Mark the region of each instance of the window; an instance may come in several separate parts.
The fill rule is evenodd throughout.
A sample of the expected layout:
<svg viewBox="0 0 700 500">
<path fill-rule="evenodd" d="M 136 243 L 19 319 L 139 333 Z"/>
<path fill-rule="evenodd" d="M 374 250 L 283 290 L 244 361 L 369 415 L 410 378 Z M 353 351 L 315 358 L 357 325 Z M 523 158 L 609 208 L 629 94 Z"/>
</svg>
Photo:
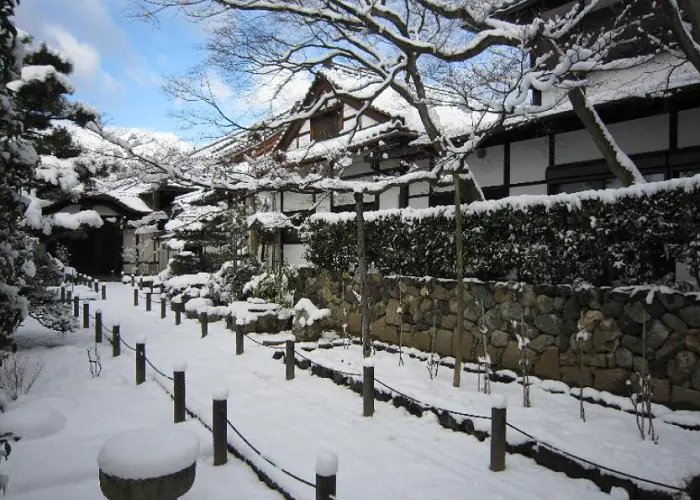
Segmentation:
<svg viewBox="0 0 700 500">
<path fill-rule="evenodd" d="M 339 133 L 341 126 L 341 116 L 339 111 L 333 111 L 318 116 L 311 119 L 311 123 L 310 136 L 311 140 L 320 140 L 335 137 Z"/>
<path fill-rule="evenodd" d="M 572 193 L 589 190 L 599 190 L 623 187 L 619 179 L 615 177 L 609 177 L 607 178 L 603 178 L 560 183 L 552 186 L 552 194 L 567 193 Z M 660 172 L 657 173 L 645 174 L 644 177 L 647 182 L 655 182 L 664 180 L 664 174 Z"/>
<path fill-rule="evenodd" d="M 454 196 L 454 191 L 447 191 L 445 192 L 434 192 L 429 195 L 429 207 L 454 205 L 455 201 Z M 482 191 L 486 200 L 491 200 L 500 199 L 509 196 L 509 187 L 502 185 L 500 186 L 495 186 L 483 187 Z M 469 200 L 464 199 L 464 195 L 461 203 L 467 203 Z"/>
</svg>

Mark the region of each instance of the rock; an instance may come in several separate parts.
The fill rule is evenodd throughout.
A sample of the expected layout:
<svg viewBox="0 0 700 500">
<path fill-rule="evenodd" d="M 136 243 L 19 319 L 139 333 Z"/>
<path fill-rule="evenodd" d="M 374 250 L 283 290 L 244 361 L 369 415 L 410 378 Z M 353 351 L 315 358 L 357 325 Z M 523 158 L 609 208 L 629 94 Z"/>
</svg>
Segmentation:
<svg viewBox="0 0 700 500">
<path fill-rule="evenodd" d="M 647 324 L 646 333 L 646 339 L 647 347 L 654 351 L 659 348 L 667 339 L 671 331 L 660 321 L 655 319 Z"/>
<path fill-rule="evenodd" d="M 502 355 L 501 364 L 504 368 L 512 370 L 520 373 L 519 358 L 520 354 L 517 342 L 513 341 L 509 341 Z"/>
<path fill-rule="evenodd" d="M 541 314 L 536 316 L 534 321 L 535 327 L 544 333 L 556 336 L 562 333 L 561 332 L 562 320 L 557 316 L 553 314 Z"/>
<path fill-rule="evenodd" d="M 411 334 L 411 345 L 417 349 L 426 352 L 430 352 L 431 337 L 429 331 L 425 330 L 417 331 Z"/>
<path fill-rule="evenodd" d="M 584 387 L 591 387 L 593 384 L 591 368 L 584 366 L 583 371 L 580 371 L 579 367 L 573 366 L 560 367 L 561 380 L 571 386 L 580 387 L 581 375 L 582 375 Z"/>
<path fill-rule="evenodd" d="M 475 322 L 479 320 L 481 316 L 481 311 L 482 313 L 481 307 L 473 302 L 472 303 L 468 303 L 464 311 L 464 317 L 470 321 Z"/>
<path fill-rule="evenodd" d="M 693 329 L 689 329 L 686 333 L 685 338 L 685 344 L 688 349 L 699 355 L 700 355 L 700 330 Z"/>
<path fill-rule="evenodd" d="M 689 408 L 695 410 L 700 410 L 700 391 L 698 391 L 680 386 L 674 386 L 672 387 L 671 398 L 671 403 L 682 408 Z"/>
<path fill-rule="evenodd" d="M 649 373 L 649 369 L 647 360 L 641 357 L 634 357 L 633 362 L 633 368 L 634 372 L 639 373 Z"/>
<path fill-rule="evenodd" d="M 691 375 L 690 382 L 692 387 L 697 390 L 700 390 L 700 362 L 696 362 L 695 368 L 694 369 Z"/>
<path fill-rule="evenodd" d="M 435 348 L 437 353 L 441 356 L 450 356 L 454 353 L 452 351 L 453 335 L 453 331 L 450 330 L 438 329 L 436 333 Z"/>
<path fill-rule="evenodd" d="M 621 394 L 626 392 L 626 383 L 629 378 L 629 371 L 619 368 L 615 368 L 613 369 L 604 369 L 595 371 L 594 376 L 594 386 L 596 389 L 608 391 L 614 393 Z"/>
<path fill-rule="evenodd" d="M 583 359 L 584 365 L 589 366 L 593 368 L 606 368 L 608 365 L 607 359 L 607 355 L 598 353 L 599 354 L 585 354 Z"/>
<path fill-rule="evenodd" d="M 680 309 L 685 306 L 686 302 L 684 296 L 680 294 L 657 294 L 656 295 L 665 309 L 672 312 Z"/>
<path fill-rule="evenodd" d="M 564 306 L 562 315 L 564 319 L 578 319 L 580 315 L 581 309 L 578 298 L 575 296 L 571 296 L 566 302 Z"/>
<path fill-rule="evenodd" d="M 561 353 L 569 350 L 570 344 L 570 338 L 569 334 L 563 334 L 558 336 L 557 337 L 556 344 Z"/>
<path fill-rule="evenodd" d="M 473 283 L 471 289 L 471 293 L 474 297 L 476 299 L 480 301 L 485 309 L 489 309 L 493 308 L 495 303 L 493 295 L 489 289 L 487 285 Z"/>
<path fill-rule="evenodd" d="M 419 311 L 425 314 L 425 313 L 429 313 L 431 314 L 427 314 L 432 317 L 432 313 L 435 308 L 434 305 L 432 298 L 426 297 L 421 302 L 419 306 Z"/>
<path fill-rule="evenodd" d="M 595 350 L 601 352 L 614 352 L 617 348 L 620 342 L 619 340 L 622 334 L 614 320 L 608 318 L 600 322 L 593 335 L 593 345 Z"/>
<path fill-rule="evenodd" d="M 473 349 L 474 341 L 474 336 L 470 332 L 465 330 L 462 334 L 461 344 L 462 360 L 475 361 L 470 359 L 469 358 Z M 454 331 L 453 334 L 454 337 Z"/>
<path fill-rule="evenodd" d="M 551 346 L 555 344 L 556 338 L 551 335 L 543 334 L 538 336 L 528 344 L 529 348 L 536 352 L 541 353 L 548 349 Z"/>
<path fill-rule="evenodd" d="M 387 303 L 386 310 L 386 318 L 387 324 L 392 325 L 399 325 L 403 314 L 398 312 L 400 306 L 400 302 L 394 299 L 390 299 Z M 406 308 L 401 308 L 402 312 Z"/>
<path fill-rule="evenodd" d="M 679 385 L 687 381 L 692 373 L 696 363 L 697 357 L 695 354 L 689 351 L 681 351 L 670 361 L 668 369 L 668 376 L 671 383 L 675 385 Z"/>
<path fill-rule="evenodd" d="M 361 312 L 348 312 L 347 325 L 348 333 L 357 335 L 361 334 Z"/>
<path fill-rule="evenodd" d="M 491 344 L 495 347 L 504 347 L 508 344 L 509 336 L 506 332 L 500 330 L 496 330 L 491 333 Z"/>
<path fill-rule="evenodd" d="M 681 308 L 679 311 L 680 318 L 691 328 L 700 328 L 700 305 L 694 304 Z"/>
<path fill-rule="evenodd" d="M 556 311 L 562 311 L 564 307 L 566 300 L 564 297 L 558 296 L 554 298 L 553 305 L 553 309 Z"/>
<path fill-rule="evenodd" d="M 548 314 L 552 312 L 553 308 L 553 299 L 545 295 L 539 295 L 536 299 L 536 304 L 537 310 L 539 314 Z"/>
<path fill-rule="evenodd" d="M 620 346 L 628 349 L 635 354 L 641 355 L 643 352 L 643 344 L 640 338 L 634 337 L 630 335 L 623 335 L 621 339 Z"/>
<path fill-rule="evenodd" d="M 584 313 L 582 322 L 585 329 L 589 332 L 593 332 L 600 322 L 606 318 L 602 312 L 593 310 L 589 310 Z"/>
<path fill-rule="evenodd" d="M 617 366 L 621 368 L 627 369 L 631 369 L 633 366 L 633 356 L 632 352 L 628 349 L 624 348 L 619 348 L 615 353 L 615 361 Z"/>
<path fill-rule="evenodd" d="M 686 345 L 682 337 L 677 334 L 672 334 L 667 340 L 655 353 L 655 359 L 660 360 L 668 361 L 672 359 L 678 353 L 685 349 Z"/>
<path fill-rule="evenodd" d="M 560 378 L 559 355 L 559 350 L 555 347 L 549 347 L 542 355 L 534 367 L 534 374 L 539 377 L 558 380 Z"/>
<path fill-rule="evenodd" d="M 520 303 L 512 301 L 502 302 L 499 308 L 503 320 L 508 321 L 515 320 L 519 322 L 524 312 L 524 309 Z"/>
<path fill-rule="evenodd" d="M 500 329 L 502 325 L 502 319 L 500 311 L 497 309 L 492 309 L 484 314 L 484 322 L 488 329 L 492 331 L 495 330 Z"/>
<path fill-rule="evenodd" d="M 490 345 L 486 347 L 488 352 L 491 358 L 491 362 L 492 366 L 497 367 L 501 365 L 501 360 L 505 349 Z"/>
<path fill-rule="evenodd" d="M 512 292 L 507 285 L 503 284 L 498 284 L 494 286 L 493 297 L 496 303 L 500 304 L 512 300 Z"/>
<path fill-rule="evenodd" d="M 447 300 L 451 294 L 450 291 L 446 290 L 443 286 L 439 285 L 435 285 L 433 289 L 432 295 L 435 300 L 444 301 L 442 300 Z"/>
<path fill-rule="evenodd" d="M 664 379 L 653 378 L 651 379 L 652 389 L 652 401 L 656 403 L 663 404 L 668 404 L 670 401 L 670 384 L 668 380 Z"/>
<path fill-rule="evenodd" d="M 615 318 L 619 317 L 623 312 L 625 306 L 621 303 L 616 301 L 610 300 L 612 301 L 606 302 L 602 306 L 601 311 L 606 317 Z"/>
<path fill-rule="evenodd" d="M 533 287 L 530 285 L 524 285 L 521 293 L 521 297 L 520 302 L 523 306 L 528 307 L 536 307 L 537 301 L 537 296 L 534 291 Z"/>
<path fill-rule="evenodd" d="M 578 366 L 579 360 L 579 354 L 577 350 L 573 350 L 561 351 L 560 349 L 560 357 L 559 361 L 561 366 Z"/>
<path fill-rule="evenodd" d="M 457 321 L 457 317 L 454 315 L 444 315 L 441 320 L 440 325 L 441 328 L 450 330 L 455 328 Z"/>
<path fill-rule="evenodd" d="M 664 324 L 668 326 L 672 330 L 678 333 L 682 334 L 686 333 L 688 329 L 684 322 L 681 319 L 674 315 L 669 313 L 665 313 L 661 318 Z"/>
<path fill-rule="evenodd" d="M 668 361 L 653 360 L 649 360 L 648 363 L 649 371 L 652 376 L 653 377 L 666 379 L 668 370 Z"/>
<path fill-rule="evenodd" d="M 635 322 L 640 324 L 651 319 L 651 315 L 647 311 L 642 303 L 638 301 L 634 301 L 636 302 L 629 303 L 624 306 L 624 310 L 627 315 Z"/>
<path fill-rule="evenodd" d="M 642 327 L 641 323 L 636 322 L 628 315 L 624 313 L 617 318 L 617 323 L 621 330 L 624 334 L 633 336 L 640 337 L 642 332 Z"/>
</svg>

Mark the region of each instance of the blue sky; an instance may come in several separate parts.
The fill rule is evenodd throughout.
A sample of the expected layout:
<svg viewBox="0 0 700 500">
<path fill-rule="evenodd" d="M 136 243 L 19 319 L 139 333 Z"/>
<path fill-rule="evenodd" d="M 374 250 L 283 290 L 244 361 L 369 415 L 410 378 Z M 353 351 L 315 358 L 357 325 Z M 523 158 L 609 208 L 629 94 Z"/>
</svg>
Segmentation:
<svg viewBox="0 0 700 500">
<path fill-rule="evenodd" d="M 65 53 L 74 64 L 73 82 L 76 88 L 75 98 L 92 105 L 101 111 L 111 124 L 173 133 L 192 138 L 192 132 L 180 130 L 180 123 L 167 114 L 178 104 L 160 92 L 163 78 L 168 75 L 182 73 L 202 60 L 205 54 L 196 48 L 204 42 L 203 27 L 169 15 L 162 16 L 160 28 L 128 16 L 129 0 L 23 0 L 17 10 L 16 22 L 17 26 Z"/>
</svg>

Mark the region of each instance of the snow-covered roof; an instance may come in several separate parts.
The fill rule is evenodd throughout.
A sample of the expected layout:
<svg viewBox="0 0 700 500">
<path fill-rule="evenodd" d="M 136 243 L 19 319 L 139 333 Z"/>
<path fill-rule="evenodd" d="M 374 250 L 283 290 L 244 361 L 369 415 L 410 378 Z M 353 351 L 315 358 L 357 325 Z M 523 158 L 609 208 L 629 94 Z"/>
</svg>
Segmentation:
<svg viewBox="0 0 700 500">
<path fill-rule="evenodd" d="M 249 228 L 254 225 L 258 225 L 265 229 L 273 230 L 276 229 L 292 228 L 294 227 L 289 217 L 280 212 L 258 212 L 247 217 L 246 221 Z"/>
</svg>

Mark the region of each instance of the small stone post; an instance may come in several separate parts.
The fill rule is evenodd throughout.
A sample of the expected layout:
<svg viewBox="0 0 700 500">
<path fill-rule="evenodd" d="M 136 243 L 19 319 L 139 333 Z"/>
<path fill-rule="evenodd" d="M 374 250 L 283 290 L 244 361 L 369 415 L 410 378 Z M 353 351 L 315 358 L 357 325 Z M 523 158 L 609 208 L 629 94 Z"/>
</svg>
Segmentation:
<svg viewBox="0 0 700 500">
<path fill-rule="evenodd" d="M 100 309 L 96 309 L 95 314 L 95 323 L 94 327 L 95 343 L 102 343 L 102 312 Z"/>
<path fill-rule="evenodd" d="M 287 340 L 285 343 L 286 351 L 285 356 L 286 376 L 286 380 L 293 380 L 295 377 L 295 363 L 294 346 L 295 342 L 292 340 Z"/>
<path fill-rule="evenodd" d="M 141 337 L 136 344 L 136 385 L 139 385 L 145 382 L 146 366 L 146 349 L 145 338 Z"/>
<path fill-rule="evenodd" d="M 119 323 L 115 323 L 112 327 L 112 357 L 116 357 L 120 356 L 121 350 L 120 327 Z"/>
<path fill-rule="evenodd" d="M 201 328 L 201 338 L 207 337 L 208 333 L 208 316 L 206 312 L 200 312 L 200 317 L 199 317 Z"/>
<path fill-rule="evenodd" d="M 94 290 L 95 292 L 99 292 L 99 286 L 100 288 L 99 281 L 95 279 L 94 284 Z"/>
<path fill-rule="evenodd" d="M 64 301 L 68 304 L 71 304 L 72 300 L 72 292 L 71 290 L 67 290 L 66 293 L 66 301 Z"/>
<path fill-rule="evenodd" d="M 213 423 L 212 427 L 213 433 L 213 465 L 217 466 L 227 463 L 227 407 L 228 389 L 219 389 L 213 393 Z"/>
<path fill-rule="evenodd" d="M 131 278 L 131 286 L 134 287 L 135 287 L 135 277 L 132 273 Z"/>
<path fill-rule="evenodd" d="M 363 416 L 368 417 L 373 416 L 374 410 L 374 359 L 370 357 L 364 359 L 363 366 L 363 386 L 362 390 L 363 396 Z"/>
<path fill-rule="evenodd" d="M 316 500 L 330 500 L 335 498 L 336 494 L 336 485 L 338 466 L 338 459 L 336 454 L 328 450 L 324 450 L 317 455 L 316 468 Z"/>
<path fill-rule="evenodd" d="M 234 329 L 233 324 L 233 316 L 232 314 L 228 314 L 226 317 L 225 321 L 226 323 L 226 329 L 231 331 Z"/>
<path fill-rule="evenodd" d="M 101 298 L 102 300 L 106 300 L 107 299 L 106 292 L 106 284 L 103 282 L 101 286 Z"/>
<path fill-rule="evenodd" d="M 166 317 L 167 297 L 166 293 L 161 293 L 160 298 L 160 318 L 163 319 Z"/>
<path fill-rule="evenodd" d="M 176 326 L 181 324 L 182 308 L 182 303 L 180 302 L 173 302 L 173 307 L 175 314 L 175 324 Z"/>
<path fill-rule="evenodd" d="M 245 325 L 236 324 L 236 355 L 242 355 L 244 352 L 244 331 Z"/>
<path fill-rule="evenodd" d="M 501 395 L 496 395 L 492 397 L 492 418 L 490 460 L 490 470 L 496 472 L 505 470 L 506 440 L 506 398 Z"/>
<path fill-rule="evenodd" d="M 139 304 L 139 292 L 138 288 L 134 288 L 133 291 L 133 302 L 134 306 L 138 306 Z"/>
<path fill-rule="evenodd" d="M 75 296 L 74 298 L 73 296 L 73 316 L 77 318 L 79 317 L 79 297 Z"/>
<path fill-rule="evenodd" d="M 173 368 L 173 380 L 174 414 L 174 423 L 184 422 L 186 417 L 186 384 L 185 373 L 187 366 L 184 361 L 175 364 Z"/>
<path fill-rule="evenodd" d="M 151 290 L 146 292 L 146 297 L 145 310 L 149 313 L 152 309 L 152 294 Z"/>
<path fill-rule="evenodd" d="M 82 324 L 83 328 L 89 328 L 89 322 L 90 318 L 89 313 L 89 305 L 88 301 L 84 301 L 82 310 L 83 310 L 82 314 L 83 320 Z"/>
<path fill-rule="evenodd" d="M 61 303 L 65 303 L 66 301 L 66 289 L 64 285 L 61 285 L 60 293 L 60 297 Z"/>
</svg>

